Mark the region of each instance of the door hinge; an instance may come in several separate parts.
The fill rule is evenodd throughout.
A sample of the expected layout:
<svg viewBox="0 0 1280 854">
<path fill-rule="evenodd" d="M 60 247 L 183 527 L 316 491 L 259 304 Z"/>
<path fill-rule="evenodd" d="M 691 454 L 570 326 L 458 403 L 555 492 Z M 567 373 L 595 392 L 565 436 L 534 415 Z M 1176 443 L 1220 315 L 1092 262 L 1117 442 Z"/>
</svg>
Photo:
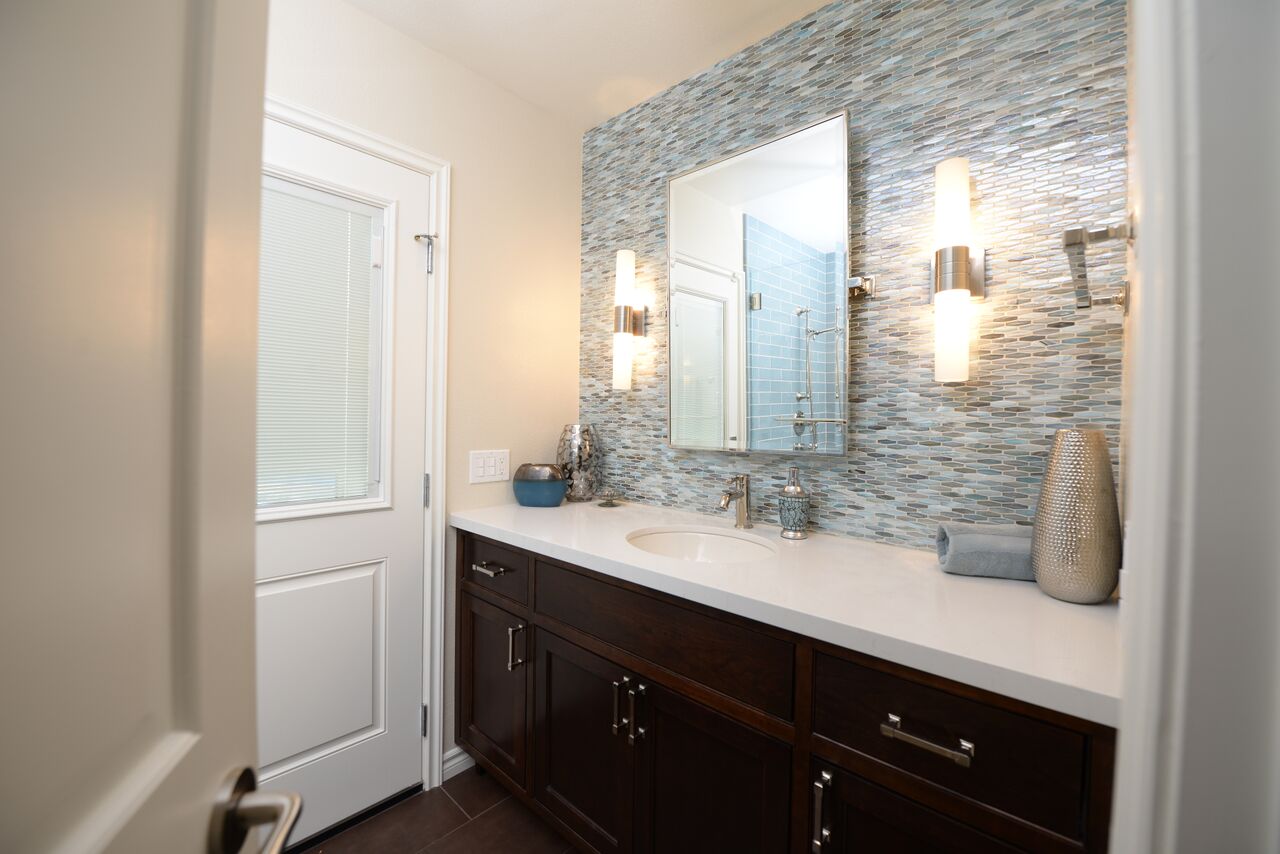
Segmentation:
<svg viewBox="0 0 1280 854">
<path fill-rule="evenodd" d="M 422 724 L 421 726 L 422 738 L 429 738 L 429 708 L 427 704 L 422 705 Z"/>
<path fill-rule="evenodd" d="M 423 508 L 430 508 L 430 473 L 424 473 L 423 480 Z"/>
<path fill-rule="evenodd" d="M 433 273 L 434 261 L 434 241 L 437 235 L 427 234 L 414 234 L 414 240 L 420 242 L 425 241 L 427 248 L 426 265 L 425 272 L 429 274 Z"/>
</svg>

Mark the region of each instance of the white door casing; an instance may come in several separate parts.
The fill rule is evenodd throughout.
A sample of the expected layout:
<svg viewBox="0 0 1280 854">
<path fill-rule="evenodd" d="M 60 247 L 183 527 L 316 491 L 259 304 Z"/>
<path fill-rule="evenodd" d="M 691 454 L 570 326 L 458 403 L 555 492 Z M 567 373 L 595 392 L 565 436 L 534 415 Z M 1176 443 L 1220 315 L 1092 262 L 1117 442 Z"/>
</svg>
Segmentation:
<svg viewBox="0 0 1280 854">
<path fill-rule="evenodd" d="M 0 384 L 5 389 L 3 537 L 5 592 L 0 598 L 0 673 L 7 697 L 0 707 L 5 772 L 0 787 L 0 851 L 204 853 L 215 791 L 232 768 L 255 765 L 252 601 L 254 394 L 260 138 L 266 19 L 263 0 L 127 0 L 99 5 L 50 0 L 4 4 L 0 12 L 0 105 L 12 120 L 0 139 L 6 310 L 0 314 Z"/>
<path fill-rule="evenodd" d="M 727 269 L 686 255 L 676 255 L 669 266 L 672 292 L 718 302 L 723 305 L 724 359 L 725 386 L 722 393 L 724 404 L 722 439 L 724 448 L 745 449 L 749 443 L 746 400 L 747 387 L 745 349 L 745 322 L 743 314 L 745 298 L 745 271 Z M 733 220 L 740 223 L 740 216 Z"/>
<path fill-rule="evenodd" d="M 439 721 L 424 744 L 421 706 L 427 701 L 437 717 L 441 620 L 438 547 L 443 544 L 443 502 L 423 510 L 423 472 L 434 474 L 433 492 L 442 489 L 443 453 L 443 261 L 448 165 L 299 109 L 269 100 L 263 147 L 264 173 L 383 208 L 385 227 L 384 289 L 388 304 L 384 327 L 385 455 L 389 462 L 382 506 L 324 515 L 260 512 L 258 534 L 259 713 L 262 787 L 300 790 L 308 804 L 292 839 L 299 840 L 419 781 L 439 780 Z M 414 234 L 436 234 L 432 250 Z"/>
</svg>

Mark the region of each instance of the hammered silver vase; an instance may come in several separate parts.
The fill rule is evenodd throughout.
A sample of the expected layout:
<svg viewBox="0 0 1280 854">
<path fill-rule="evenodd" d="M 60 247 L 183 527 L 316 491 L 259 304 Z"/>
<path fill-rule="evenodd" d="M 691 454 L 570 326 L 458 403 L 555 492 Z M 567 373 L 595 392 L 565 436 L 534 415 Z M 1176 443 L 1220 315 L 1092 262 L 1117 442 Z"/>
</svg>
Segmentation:
<svg viewBox="0 0 1280 854">
<path fill-rule="evenodd" d="M 590 424 L 571 424 L 565 426 L 559 441 L 557 452 L 557 462 L 569 483 L 566 499 L 572 502 L 590 501 L 599 487 L 602 452 L 595 432 Z"/>
<path fill-rule="evenodd" d="M 1121 560 L 1122 541 L 1117 499 L 1107 441 L 1102 431 L 1089 429 L 1063 429 L 1057 431 L 1042 483 L 1032 539 L 1032 566 L 1035 580 L 1043 591 L 1057 599 L 1080 604 L 1096 604 L 1107 600 L 1116 587 Z"/>
</svg>

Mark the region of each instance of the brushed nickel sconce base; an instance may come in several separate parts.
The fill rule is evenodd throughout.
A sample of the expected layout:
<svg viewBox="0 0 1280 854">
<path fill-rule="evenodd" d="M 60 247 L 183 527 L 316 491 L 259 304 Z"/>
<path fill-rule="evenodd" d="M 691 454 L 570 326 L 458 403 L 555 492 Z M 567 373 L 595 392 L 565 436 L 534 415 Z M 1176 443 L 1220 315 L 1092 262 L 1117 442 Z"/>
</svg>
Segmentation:
<svg viewBox="0 0 1280 854">
<path fill-rule="evenodd" d="M 964 289 L 969 291 L 972 298 L 985 299 L 985 249 L 962 246 L 944 247 L 936 251 L 932 265 L 933 293 L 951 289 Z"/>
<path fill-rule="evenodd" d="M 614 307 L 614 333 L 626 332 L 643 338 L 647 333 L 647 323 L 648 307 L 638 308 L 623 305 Z"/>
</svg>

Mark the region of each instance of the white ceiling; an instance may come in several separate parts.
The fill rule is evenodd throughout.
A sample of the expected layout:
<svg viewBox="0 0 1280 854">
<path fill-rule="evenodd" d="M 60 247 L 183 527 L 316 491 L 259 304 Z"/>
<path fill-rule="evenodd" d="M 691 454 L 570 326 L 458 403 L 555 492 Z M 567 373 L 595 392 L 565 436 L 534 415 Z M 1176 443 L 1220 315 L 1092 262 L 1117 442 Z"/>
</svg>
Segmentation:
<svg viewBox="0 0 1280 854">
<path fill-rule="evenodd" d="M 349 0 L 352 4 L 529 101 L 571 122 L 576 128 L 584 131 L 710 66 L 822 6 L 831 0 Z"/>
</svg>

